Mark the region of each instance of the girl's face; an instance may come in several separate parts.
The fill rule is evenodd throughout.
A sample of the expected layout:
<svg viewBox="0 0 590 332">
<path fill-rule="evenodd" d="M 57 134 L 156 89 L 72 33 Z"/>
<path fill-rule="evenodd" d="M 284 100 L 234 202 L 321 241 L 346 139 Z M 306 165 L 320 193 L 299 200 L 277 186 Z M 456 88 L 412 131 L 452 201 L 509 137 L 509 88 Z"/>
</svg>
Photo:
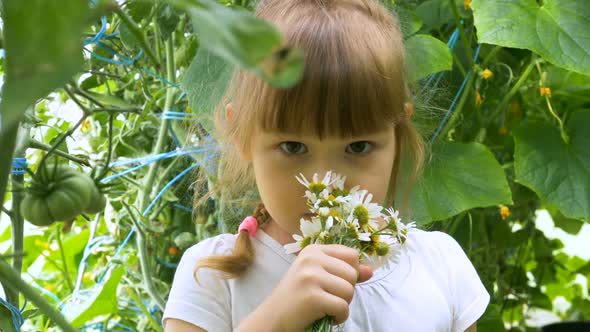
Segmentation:
<svg viewBox="0 0 590 332">
<path fill-rule="evenodd" d="M 337 136 L 329 136 L 322 139 L 314 135 L 297 135 L 258 131 L 252 139 L 251 150 L 247 156 L 252 162 L 257 184 L 262 201 L 273 219 L 266 228 L 269 235 L 282 244 L 293 242 L 291 234 L 300 233 L 299 226 L 300 218 L 309 212 L 304 195 L 306 189 L 295 178 L 300 172 L 310 180 L 315 172 L 322 176 L 330 170 L 347 177 L 345 185 L 348 188 L 359 185 L 374 195 L 374 201 L 382 205 L 387 193 L 395 156 L 395 139 L 393 126 L 385 130 L 360 137 L 341 138 Z"/>
</svg>

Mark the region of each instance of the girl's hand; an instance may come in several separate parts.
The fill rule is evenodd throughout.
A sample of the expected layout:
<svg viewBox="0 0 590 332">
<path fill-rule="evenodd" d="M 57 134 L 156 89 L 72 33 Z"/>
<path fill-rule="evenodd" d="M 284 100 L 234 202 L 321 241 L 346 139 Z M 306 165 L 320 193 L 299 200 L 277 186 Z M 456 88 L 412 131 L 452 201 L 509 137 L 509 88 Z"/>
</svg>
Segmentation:
<svg viewBox="0 0 590 332">
<path fill-rule="evenodd" d="M 315 321 L 328 315 L 334 317 L 335 324 L 339 324 L 345 321 L 349 315 L 349 305 L 352 301 L 355 284 L 369 279 L 374 271 L 368 266 L 360 265 L 358 251 L 347 246 L 335 245 L 309 245 L 302 250 L 295 261 L 272 293 L 259 308 L 262 311 L 266 312 L 266 319 L 273 317 L 278 331 L 303 331 Z"/>
</svg>

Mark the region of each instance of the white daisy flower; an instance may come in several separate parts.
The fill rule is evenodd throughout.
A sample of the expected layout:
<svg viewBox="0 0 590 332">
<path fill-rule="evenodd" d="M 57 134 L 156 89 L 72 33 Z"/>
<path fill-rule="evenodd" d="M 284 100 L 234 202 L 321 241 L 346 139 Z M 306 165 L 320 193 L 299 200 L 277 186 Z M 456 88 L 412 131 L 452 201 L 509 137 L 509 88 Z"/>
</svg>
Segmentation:
<svg viewBox="0 0 590 332">
<path fill-rule="evenodd" d="M 302 233 L 303 237 L 313 237 L 317 235 L 318 233 L 322 231 L 322 227 L 320 219 L 316 217 L 315 217 L 310 221 L 309 221 L 303 218 L 301 218 L 300 223 L 300 229 Z"/>
<path fill-rule="evenodd" d="M 316 172 L 313 176 L 311 182 L 301 173 L 296 177 L 297 181 L 307 188 L 313 193 L 318 193 L 332 185 L 333 180 L 332 177 L 332 172 L 328 170 L 321 181 L 319 180 L 319 176 Z"/>
<path fill-rule="evenodd" d="M 302 250 L 302 245 L 305 239 L 305 238 L 298 234 L 294 234 L 293 237 L 296 241 L 297 242 L 290 243 L 283 246 L 284 249 L 287 254 L 294 254 Z"/>
<path fill-rule="evenodd" d="M 377 249 L 374 254 L 370 255 L 363 253 L 364 262 L 371 265 L 375 270 L 382 268 L 389 269 L 393 265 L 399 263 L 399 257 L 402 252 L 402 246 L 396 236 L 390 235 L 379 235 L 379 244 L 377 245 Z"/>
</svg>

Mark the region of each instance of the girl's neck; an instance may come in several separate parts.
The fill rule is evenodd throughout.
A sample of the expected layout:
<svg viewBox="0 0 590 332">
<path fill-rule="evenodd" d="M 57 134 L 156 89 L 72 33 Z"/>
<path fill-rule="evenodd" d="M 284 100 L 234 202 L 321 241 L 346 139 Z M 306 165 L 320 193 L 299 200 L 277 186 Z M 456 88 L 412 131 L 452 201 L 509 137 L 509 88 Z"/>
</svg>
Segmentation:
<svg viewBox="0 0 590 332">
<path fill-rule="evenodd" d="M 294 242 L 292 235 L 288 232 L 283 229 L 271 218 L 268 222 L 264 223 L 261 227 L 267 234 L 281 245 L 283 245 Z"/>
</svg>

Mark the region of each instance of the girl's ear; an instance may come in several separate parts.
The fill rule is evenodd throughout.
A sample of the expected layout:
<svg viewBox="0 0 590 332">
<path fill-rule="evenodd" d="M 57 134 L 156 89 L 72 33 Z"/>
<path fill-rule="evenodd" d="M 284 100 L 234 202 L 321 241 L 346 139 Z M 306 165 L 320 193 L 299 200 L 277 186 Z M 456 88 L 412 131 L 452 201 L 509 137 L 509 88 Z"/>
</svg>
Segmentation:
<svg viewBox="0 0 590 332">
<path fill-rule="evenodd" d="M 251 156 L 249 152 L 245 146 L 244 147 L 244 142 L 231 142 L 236 149 L 240 156 L 240 158 L 248 162 L 252 161 L 251 160 Z M 232 101 L 225 106 L 225 115 L 227 120 L 231 120 L 234 115 L 234 109 Z"/>
<path fill-rule="evenodd" d="M 231 102 L 227 104 L 225 108 L 225 113 L 226 119 L 231 119 L 233 116 L 234 111 L 233 104 L 232 102 Z"/>
<path fill-rule="evenodd" d="M 406 119 L 409 121 L 411 118 L 413 114 L 414 110 L 414 105 L 410 102 L 406 102 L 404 105 L 404 110 Z"/>
</svg>

